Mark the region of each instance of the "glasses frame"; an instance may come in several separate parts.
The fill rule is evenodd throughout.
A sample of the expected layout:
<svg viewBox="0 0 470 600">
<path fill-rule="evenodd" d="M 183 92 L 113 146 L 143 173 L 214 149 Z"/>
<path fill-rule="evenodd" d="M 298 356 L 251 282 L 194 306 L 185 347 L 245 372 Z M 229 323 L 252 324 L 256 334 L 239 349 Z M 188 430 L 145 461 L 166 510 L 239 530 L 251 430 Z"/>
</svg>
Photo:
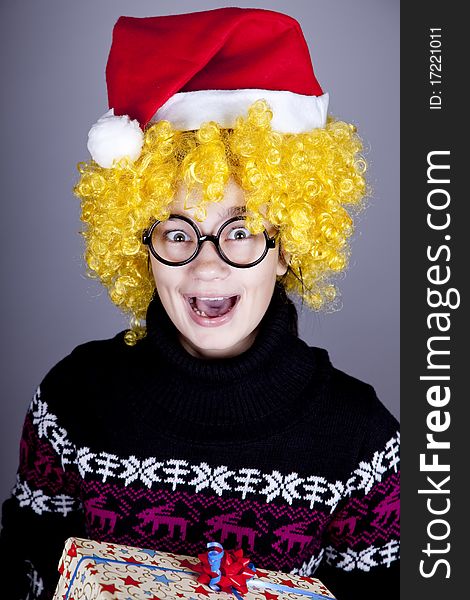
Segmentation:
<svg viewBox="0 0 470 600">
<path fill-rule="evenodd" d="M 213 243 L 221 259 L 228 264 L 236 268 L 250 268 L 260 263 L 266 256 L 269 250 L 276 247 L 276 236 L 269 237 L 267 231 L 263 229 L 263 234 L 266 242 L 264 251 L 260 258 L 249 264 L 243 265 L 230 261 L 220 246 L 220 234 L 227 225 L 233 222 L 241 220 L 245 220 L 246 216 L 234 216 L 222 224 L 215 235 L 203 235 L 195 223 L 189 218 L 185 216 L 176 214 L 171 214 L 168 220 L 172 218 L 183 220 L 193 228 L 197 236 L 197 247 L 193 254 L 187 260 L 176 262 L 169 261 L 158 255 L 152 243 L 152 237 L 154 229 L 161 223 L 166 221 L 158 220 L 153 223 L 150 228 L 144 231 L 142 237 L 143 244 L 148 246 L 153 256 L 160 262 L 169 266 L 182 266 L 188 264 L 197 257 L 200 252 L 204 242 L 209 241 Z"/>
</svg>

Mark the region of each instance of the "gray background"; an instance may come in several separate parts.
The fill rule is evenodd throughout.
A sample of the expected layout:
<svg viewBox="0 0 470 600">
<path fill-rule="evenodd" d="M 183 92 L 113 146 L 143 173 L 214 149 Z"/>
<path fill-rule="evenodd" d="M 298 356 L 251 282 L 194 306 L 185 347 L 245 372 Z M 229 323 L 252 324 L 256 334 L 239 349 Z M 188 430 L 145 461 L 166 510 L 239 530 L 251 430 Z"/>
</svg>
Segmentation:
<svg viewBox="0 0 470 600">
<path fill-rule="evenodd" d="M 327 348 L 335 366 L 373 385 L 384 404 L 398 417 L 399 408 L 399 0 L 308 0 L 235 2 L 192 0 L 177 3 L 166 0 L 81 0 L 77 2 L 58 0 L 2 0 L 0 7 L 1 128 L 2 138 L 1 182 L 2 192 L 1 229 L 2 251 L 2 359 L 0 447 L 2 466 L 0 477 L 0 502 L 6 497 L 14 483 L 21 426 L 33 392 L 47 371 L 77 345 L 87 340 L 110 337 L 128 325 L 98 284 L 84 277 L 78 203 L 71 190 L 76 179 L 76 162 L 87 159 L 86 138 L 90 125 L 108 109 L 104 73 L 114 23 L 119 15 L 146 16 L 194 11 L 232 5 L 268 8 L 288 13 L 299 20 L 310 48 L 316 75 L 324 90 L 329 92 L 331 113 L 356 124 L 367 145 L 369 179 L 373 192 L 368 210 L 362 214 L 354 240 L 352 265 L 341 282 L 343 310 L 332 314 L 314 314 L 304 308 L 300 320 L 302 337 L 311 344 Z"/>
</svg>

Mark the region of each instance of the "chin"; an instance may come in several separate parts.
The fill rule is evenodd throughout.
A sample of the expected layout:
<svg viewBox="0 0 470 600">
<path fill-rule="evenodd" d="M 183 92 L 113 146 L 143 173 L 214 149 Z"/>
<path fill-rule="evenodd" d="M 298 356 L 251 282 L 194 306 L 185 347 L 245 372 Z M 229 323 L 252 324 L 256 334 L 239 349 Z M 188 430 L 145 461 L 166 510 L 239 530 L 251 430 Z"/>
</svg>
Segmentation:
<svg viewBox="0 0 470 600">
<path fill-rule="evenodd" d="M 217 335 L 212 336 L 209 334 L 203 335 L 199 335 L 196 337 L 191 338 L 191 343 L 195 349 L 199 349 L 202 351 L 229 351 L 240 343 L 241 340 L 237 337 L 236 339 L 231 338 L 218 332 Z"/>
<path fill-rule="evenodd" d="M 181 341 L 184 348 L 194 356 L 209 358 L 228 358 L 239 354 L 248 348 L 249 344 L 243 343 L 248 339 L 244 336 L 240 337 L 239 335 L 233 337 L 225 335 L 221 332 L 217 332 L 217 335 L 210 334 L 184 337 Z"/>
</svg>

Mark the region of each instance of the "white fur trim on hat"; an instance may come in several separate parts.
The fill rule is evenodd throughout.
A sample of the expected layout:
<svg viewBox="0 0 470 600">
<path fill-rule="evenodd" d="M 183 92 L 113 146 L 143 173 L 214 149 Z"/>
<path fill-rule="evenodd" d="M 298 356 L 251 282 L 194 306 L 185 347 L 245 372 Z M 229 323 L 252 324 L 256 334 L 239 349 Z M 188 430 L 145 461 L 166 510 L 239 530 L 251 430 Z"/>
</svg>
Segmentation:
<svg viewBox="0 0 470 600">
<path fill-rule="evenodd" d="M 279 91 L 256 89 L 241 89 L 237 90 L 205 90 L 177 93 L 173 96 L 156 112 L 151 121 L 168 120 L 176 130 L 197 130 L 204 122 L 215 121 L 223 128 L 232 128 L 235 124 L 236 118 L 245 114 L 252 103 L 260 99 L 265 99 L 274 114 L 271 123 L 273 130 L 283 133 L 303 133 L 316 128 L 325 127 L 326 123 L 329 97 L 327 93 L 317 97 L 298 94 L 288 91 Z"/>
<path fill-rule="evenodd" d="M 127 115 L 119 116 L 114 116 L 114 109 L 110 109 L 107 113 L 100 118 L 91 128 L 88 135 L 88 140 L 87 147 L 92 157 L 101 167 L 108 168 L 112 167 L 114 160 L 118 160 L 127 156 L 133 161 L 139 157 L 143 145 L 144 135 L 137 120 L 131 120 Z"/>
</svg>

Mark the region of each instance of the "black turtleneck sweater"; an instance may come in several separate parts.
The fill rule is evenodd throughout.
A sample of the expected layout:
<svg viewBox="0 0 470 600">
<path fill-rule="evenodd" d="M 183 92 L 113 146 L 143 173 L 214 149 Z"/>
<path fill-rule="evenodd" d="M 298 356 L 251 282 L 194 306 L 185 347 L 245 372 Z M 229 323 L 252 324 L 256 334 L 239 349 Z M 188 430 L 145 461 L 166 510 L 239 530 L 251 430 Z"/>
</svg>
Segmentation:
<svg viewBox="0 0 470 600">
<path fill-rule="evenodd" d="M 287 304 L 276 291 L 252 347 L 236 358 L 205 360 L 190 356 L 179 343 L 176 331 L 157 298 L 150 303 L 147 316 L 148 335 L 134 347 L 125 346 L 122 332 L 111 339 L 91 342 L 79 346 L 48 373 L 37 390 L 27 414 L 21 444 L 17 483 L 3 507 L 3 528 L 0 539 L 2 564 L 9 569 L 8 584 L 16 589 L 12 598 L 50 598 L 58 578 L 57 565 L 65 539 L 72 535 L 192 555 L 204 551 L 207 541 L 220 541 L 228 549 L 242 546 L 257 567 L 317 576 L 342 600 L 398 597 L 399 531 L 399 425 L 375 396 L 373 388 L 332 367 L 325 349 L 311 348 L 290 332 Z"/>
</svg>

